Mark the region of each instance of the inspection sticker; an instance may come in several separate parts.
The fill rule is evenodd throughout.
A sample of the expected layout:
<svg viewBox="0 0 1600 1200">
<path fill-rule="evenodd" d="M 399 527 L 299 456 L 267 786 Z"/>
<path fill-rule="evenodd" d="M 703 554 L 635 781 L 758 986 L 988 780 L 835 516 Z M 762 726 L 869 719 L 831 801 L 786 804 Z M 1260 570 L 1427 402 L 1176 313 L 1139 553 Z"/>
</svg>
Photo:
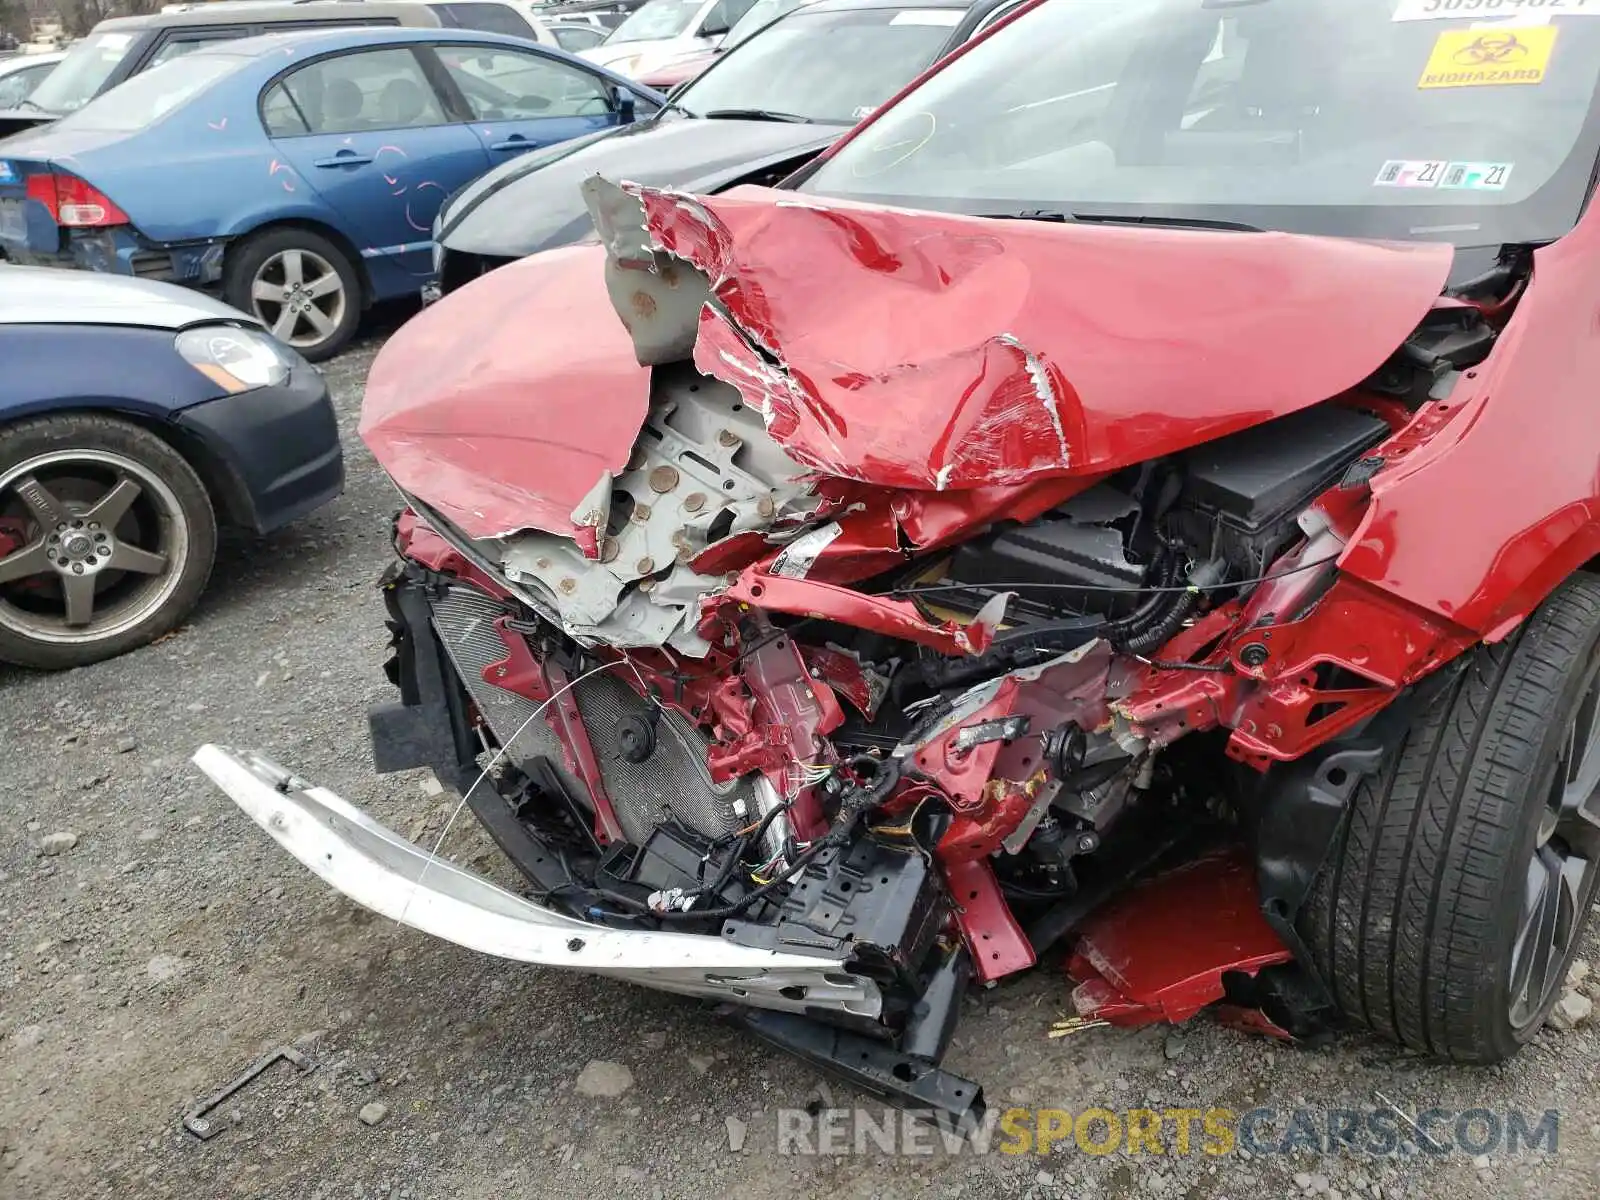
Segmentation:
<svg viewBox="0 0 1600 1200">
<path fill-rule="evenodd" d="M 1392 18 L 1394 22 L 1455 19 L 1529 18 L 1535 20 L 1566 16 L 1600 16 L 1600 0 L 1400 0 Z"/>
<path fill-rule="evenodd" d="M 1446 168 L 1438 185 L 1442 189 L 1504 191 L 1514 164 L 1489 162 L 1451 162 Z"/>
<path fill-rule="evenodd" d="M 1374 182 L 1374 186 L 1413 188 L 1432 188 L 1437 186 L 1448 164 L 1443 160 L 1391 160 L 1384 163 Z"/>
<path fill-rule="evenodd" d="M 1529 85 L 1542 83 L 1559 31 L 1555 25 L 1451 30 L 1440 33 L 1418 84 L 1421 89 L 1509 85 Z"/>
</svg>

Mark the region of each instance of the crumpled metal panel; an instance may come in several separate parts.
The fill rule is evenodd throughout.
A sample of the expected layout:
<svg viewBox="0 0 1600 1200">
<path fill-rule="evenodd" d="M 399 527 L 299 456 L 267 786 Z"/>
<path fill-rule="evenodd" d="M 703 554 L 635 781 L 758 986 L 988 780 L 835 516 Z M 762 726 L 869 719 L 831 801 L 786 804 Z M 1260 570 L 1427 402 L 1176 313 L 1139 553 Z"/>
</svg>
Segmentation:
<svg viewBox="0 0 1600 1200">
<path fill-rule="evenodd" d="M 1102 472 L 1179 450 L 1323 401 L 1362 381 L 1394 352 L 1439 295 L 1454 256 L 1448 244 L 1389 245 L 1292 235 L 1005 221 L 876 207 L 748 187 L 714 197 L 694 197 L 593 178 L 584 189 L 609 256 L 608 291 L 643 363 L 669 362 L 690 353 L 699 369 L 738 387 L 791 457 L 817 471 L 887 487 L 940 490 L 1016 484 L 1051 475 Z M 712 301 L 683 279 L 683 263 L 701 274 Z"/>
<path fill-rule="evenodd" d="M 495 271 L 422 313 L 391 338 L 372 368 L 360 432 L 390 475 L 477 539 L 531 528 L 576 537 L 572 516 L 606 472 L 621 473 L 648 412 L 650 372 L 637 362 L 687 360 L 751 396 L 773 436 L 797 463 L 851 479 L 917 491 L 994 488 L 1053 475 L 1087 475 L 1169 453 L 1324 400 L 1369 375 L 1408 335 L 1444 285 L 1453 251 L 1444 244 L 1389 246 L 1291 235 L 1042 224 L 868 208 L 750 187 L 707 200 L 593 181 L 586 187 L 618 262 L 593 243 L 549 252 Z M 1002 497 L 989 495 L 983 508 L 1000 511 Z"/>
</svg>

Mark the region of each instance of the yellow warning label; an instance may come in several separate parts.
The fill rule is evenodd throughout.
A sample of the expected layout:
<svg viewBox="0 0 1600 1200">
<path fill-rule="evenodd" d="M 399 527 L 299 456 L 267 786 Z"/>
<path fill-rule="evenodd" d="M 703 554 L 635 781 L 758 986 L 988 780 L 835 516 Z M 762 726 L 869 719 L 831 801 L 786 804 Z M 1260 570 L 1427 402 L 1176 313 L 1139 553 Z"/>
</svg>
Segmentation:
<svg viewBox="0 0 1600 1200">
<path fill-rule="evenodd" d="M 1497 28 L 1450 30 L 1440 34 L 1418 84 L 1418 88 L 1445 88 L 1479 86 L 1540 84 L 1543 80 L 1559 30 L 1554 24 L 1524 28 Z"/>
</svg>

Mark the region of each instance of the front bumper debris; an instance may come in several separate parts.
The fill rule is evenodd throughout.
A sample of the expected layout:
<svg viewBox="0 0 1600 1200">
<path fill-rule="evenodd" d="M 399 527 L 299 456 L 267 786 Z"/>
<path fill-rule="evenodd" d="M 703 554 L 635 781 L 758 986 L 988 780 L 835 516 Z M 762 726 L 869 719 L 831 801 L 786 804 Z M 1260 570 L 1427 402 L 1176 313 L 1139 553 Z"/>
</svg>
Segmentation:
<svg viewBox="0 0 1600 1200">
<path fill-rule="evenodd" d="M 436 937 L 497 957 L 608 976 L 664 991 L 780 1011 L 876 1019 L 882 1011 L 882 997 L 874 981 L 852 973 L 842 959 L 774 953 L 703 935 L 607 928 L 562 915 L 523 898 L 474 873 L 427 853 L 324 788 L 315 787 L 266 759 L 207 744 L 195 753 L 192 761 L 283 848 L 331 886 L 365 908 Z"/>
</svg>

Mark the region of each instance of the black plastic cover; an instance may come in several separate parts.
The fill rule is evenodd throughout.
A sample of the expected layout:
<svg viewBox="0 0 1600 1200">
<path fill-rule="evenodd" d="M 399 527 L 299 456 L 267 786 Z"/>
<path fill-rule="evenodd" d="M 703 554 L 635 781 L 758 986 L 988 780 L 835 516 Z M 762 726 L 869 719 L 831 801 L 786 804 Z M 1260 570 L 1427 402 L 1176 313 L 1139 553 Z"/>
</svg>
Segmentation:
<svg viewBox="0 0 1600 1200">
<path fill-rule="evenodd" d="M 1221 517 L 1251 534 L 1269 528 L 1300 509 L 1337 480 L 1349 464 L 1390 434 L 1389 424 L 1377 417 L 1333 404 L 1322 404 L 1196 447 L 1182 456 L 1186 477 L 1184 497 L 1188 504 Z"/>
<path fill-rule="evenodd" d="M 1015 592 L 1020 602 L 1010 610 L 1014 615 L 1046 616 L 1062 611 L 1102 611 L 1112 607 L 1120 596 L 1132 595 L 1144 583 L 1147 566 L 1129 560 L 1123 530 L 1113 522 L 1131 519 L 1139 510 L 1132 498 L 1105 487 L 1096 487 L 1051 514 L 1027 525 L 1004 527 L 990 535 L 965 542 L 954 552 L 948 574 L 953 582 L 981 587 L 1001 586 Z M 1077 592 L 1065 584 L 1081 584 L 1086 590 Z M 1038 605 L 1038 613 L 1028 613 L 1029 605 Z M 1026 586 L 1032 582 L 1041 585 L 1036 591 Z"/>
<path fill-rule="evenodd" d="M 924 856 L 865 835 L 837 851 L 825 850 L 798 875 L 774 924 L 734 919 L 724 922 L 722 935 L 738 944 L 760 946 L 778 952 L 848 953 L 864 973 L 913 985 L 946 915 L 938 881 Z"/>
</svg>

